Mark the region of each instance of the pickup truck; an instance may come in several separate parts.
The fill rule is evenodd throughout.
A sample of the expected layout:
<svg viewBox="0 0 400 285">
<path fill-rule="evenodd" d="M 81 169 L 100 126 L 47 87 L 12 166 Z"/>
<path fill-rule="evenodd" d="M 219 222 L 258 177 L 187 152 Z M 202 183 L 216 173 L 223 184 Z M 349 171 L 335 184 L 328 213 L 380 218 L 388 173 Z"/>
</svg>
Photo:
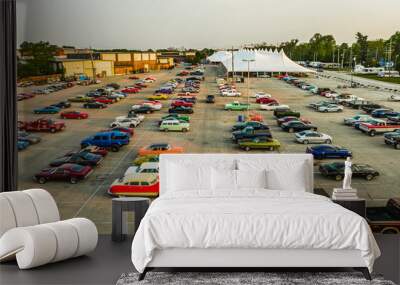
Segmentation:
<svg viewBox="0 0 400 285">
<path fill-rule="evenodd" d="M 266 137 L 273 138 L 269 129 L 255 129 L 251 127 L 247 127 L 242 130 L 240 130 L 232 132 L 232 139 L 234 142 L 238 142 L 238 140 L 245 139 L 253 138 L 258 137 Z"/>
<path fill-rule="evenodd" d="M 395 131 L 399 129 L 400 129 L 400 124 L 396 125 L 392 125 L 388 124 L 384 121 L 378 122 L 380 121 L 378 121 L 374 123 L 370 123 L 364 122 L 360 124 L 359 128 L 362 132 L 367 134 L 371 136 L 375 136 L 377 134 L 391 132 Z"/>
<path fill-rule="evenodd" d="M 53 133 L 64 130 L 66 126 L 64 122 L 59 121 L 55 121 L 51 119 L 43 118 L 33 121 L 18 121 L 18 129 L 21 131 L 26 131 L 49 132 Z"/>
<path fill-rule="evenodd" d="M 129 144 L 130 140 L 130 138 L 128 134 L 116 131 L 113 131 L 109 132 L 101 132 L 87 138 L 81 141 L 81 147 L 82 149 L 92 145 L 111 149 L 114 152 L 118 152 L 122 146 Z"/>
<path fill-rule="evenodd" d="M 377 233 L 390 234 L 400 234 L 400 198 L 392 198 L 388 200 L 388 201 L 385 207 L 367 207 L 366 212 L 368 222 L 373 232 Z"/>
<path fill-rule="evenodd" d="M 247 110 L 251 107 L 250 106 L 249 104 L 246 104 L 235 101 L 235 102 L 230 103 L 226 104 L 225 105 L 224 109 L 227 110 L 231 110 L 240 111 Z"/>
<path fill-rule="evenodd" d="M 400 150 L 400 129 L 398 132 L 398 135 L 392 135 L 390 136 L 386 134 L 384 136 L 384 140 L 387 145 L 392 145 L 395 149 Z"/>
</svg>

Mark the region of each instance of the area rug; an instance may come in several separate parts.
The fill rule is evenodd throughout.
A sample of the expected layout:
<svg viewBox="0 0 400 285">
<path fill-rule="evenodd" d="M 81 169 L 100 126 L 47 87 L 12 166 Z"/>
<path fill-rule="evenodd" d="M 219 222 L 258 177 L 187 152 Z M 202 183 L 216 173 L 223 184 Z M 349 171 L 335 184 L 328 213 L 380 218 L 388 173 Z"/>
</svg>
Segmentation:
<svg viewBox="0 0 400 285">
<path fill-rule="evenodd" d="M 321 272 L 317 273 L 307 272 L 281 272 L 277 273 L 273 272 L 209 272 L 148 272 L 144 280 L 138 282 L 138 273 L 133 273 L 123 274 L 115 285 L 144 285 L 153 284 L 162 285 L 166 284 L 171 285 L 201 284 L 224 285 L 256 285 L 260 284 L 267 285 L 297 285 L 301 284 L 314 285 L 357 285 L 361 284 L 376 285 L 396 285 L 393 282 L 385 280 L 380 276 L 374 276 L 372 281 L 366 280 L 361 273 L 355 272 Z"/>
</svg>

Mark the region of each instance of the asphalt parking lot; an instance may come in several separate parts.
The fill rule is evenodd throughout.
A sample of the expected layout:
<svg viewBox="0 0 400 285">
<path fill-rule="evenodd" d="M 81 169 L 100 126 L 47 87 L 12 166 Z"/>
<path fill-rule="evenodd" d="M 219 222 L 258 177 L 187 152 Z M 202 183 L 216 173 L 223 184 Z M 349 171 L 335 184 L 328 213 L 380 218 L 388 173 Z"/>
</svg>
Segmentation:
<svg viewBox="0 0 400 285">
<path fill-rule="evenodd" d="M 135 158 L 140 147 L 157 142 L 165 142 L 184 147 L 186 152 L 203 152 L 226 153 L 242 152 L 231 141 L 230 129 L 241 112 L 223 111 L 224 104 L 236 99 L 217 97 L 215 104 L 204 104 L 204 99 L 207 94 L 218 94 L 215 79 L 218 71 L 216 66 L 207 66 L 205 80 L 202 84 L 198 102 L 194 108 L 195 112 L 191 117 L 191 130 L 187 133 L 158 132 L 157 120 L 168 112 L 169 101 L 165 101 L 164 108 L 160 111 L 146 116 L 144 122 L 135 130 L 135 134 L 130 144 L 116 153 L 110 153 L 88 179 L 75 185 L 62 182 L 49 182 L 43 186 L 33 181 L 32 176 L 46 166 L 52 160 L 71 150 L 78 150 L 80 141 L 84 138 L 107 127 L 115 117 L 125 115 L 133 104 L 144 99 L 163 83 L 174 77 L 179 70 L 154 72 L 145 75 L 154 75 L 158 80 L 141 92 L 101 110 L 95 109 L 82 109 L 82 103 L 74 103 L 70 110 L 84 110 L 89 113 L 89 120 L 66 120 L 67 127 L 65 131 L 55 134 L 39 133 L 43 141 L 19 153 L 19 189 L 43 187 L 52 193 L 58 204 L 63 218 L 81 216 L 89 218 L 97 224 L 100 233 L 109 233 L 111 229 L 111 200 L 107 193 L 108 186 L 117 178 L 122 175 Z M 316 96 L 276 79 L 258 79 L 254 78 L 250 80 L 251 92 L 263 91 L 271 94 L 283 104 L 287 104 L 293 109 L 301 112 L 302 116 L 309 119 L 323 132 L 332 136 L 335 144 L 344 146 L 353 150 L 354 162 L 370 164 L 382 174 L 372 181 L 353 179 L 353 187 L 359 189 L 359 196 L 367 199 L 369 205 L 383 205 L 389 197 L 400 196 L 400 152 L 384 144 L 382 136 L 370 137 L 344 125 L 343 118 L 355 115 L 359 111 L 346 108 L 343 113 L 318 113 L 306 106 L 310 103 L 324 99 Z M 46 106 L 77 95 L 82 95 L 98 86 L 77 86 L 47 95 L 39 95 L 32 99 L 19 102 L 19 120 L 28 120 L 42 117 L 31 112 L 34 108 Z M 293 142 L 294 135 L 282 131 L 276 124 L 272 112 L 258 111 L 264 115 L 264 119 L 271 127 L 272 135 L 280 141 L 282 145 L 280 152 L 304 153 L 306 146 Z M 388 102 L 389 92 L 375 91 L 360 88 L 348 90 L 352 94 L 381 103 L 396 110 L 400 109 L 400 102 Z M 321 176 L 318 172 L 319 161 L 315 161 L 315 187 L 322 187 L 329 193 L 342 183 Z M 333 79 L 319 78 L 313 76 L 304 80 L 315 84 L 320 87 L 335 87 L 341 83 Z M 127 75 L 105 79 L 102 84 L 115 81 L 123 86 L 132 84 Z M 246 83 L 236 84 L 243 97 L 238 100 L 246 103 Z M 256 109 L 255 99 L 250 100 Z M 56 114 L 48 117 L 59 118 Z"/>
</svg>

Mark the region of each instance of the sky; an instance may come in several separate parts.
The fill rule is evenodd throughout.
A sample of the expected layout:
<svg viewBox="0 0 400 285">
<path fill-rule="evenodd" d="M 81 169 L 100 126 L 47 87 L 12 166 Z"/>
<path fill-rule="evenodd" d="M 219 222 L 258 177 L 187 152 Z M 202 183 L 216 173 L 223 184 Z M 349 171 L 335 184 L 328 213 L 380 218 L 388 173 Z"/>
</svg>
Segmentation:
<svg viewBox="0 0 400 285">
<path fill-rule="evenodd" d="M 295 38 L 306 42 L 316 33 L 333 34 L 338 43 L 353 42 L 355 33 L 360 32 L 368 35 L 370 39 L 387 38 L 396 31 L 400 31 L 400 0 L 289 0 L 283 1 L 273 0 L 99 0 L 17 0 L 17 42 L 45 40 L 58 45 L 71 45 L 76 47 L 144 49 L 152 49 L 173 47 L 198 48 L 216 48 L 239 47 L 245 44 L 264 42 L 275 44 Z"/>
</svg>

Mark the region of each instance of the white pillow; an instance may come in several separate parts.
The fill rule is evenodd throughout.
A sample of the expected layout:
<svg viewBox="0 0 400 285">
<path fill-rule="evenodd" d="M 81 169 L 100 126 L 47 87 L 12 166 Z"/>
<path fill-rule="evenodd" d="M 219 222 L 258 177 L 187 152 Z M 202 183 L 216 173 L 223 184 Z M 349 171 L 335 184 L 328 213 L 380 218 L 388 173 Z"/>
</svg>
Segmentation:
<svg viewBox="0 0 400 285">
<path fill-rule="evenodd" d="M 200 190 L 204 189 L 207 190 L 212 189 L 212 167 L 202 166 L 187 165 L 172 163 L 168 163 L 168 176 L 167 185 L 168 191 L 179 191 L 196 190 Z"/>
<path fill-rule="evenodd" d="M 265 169 L 261 170 L 240 170 L 240 169 L 236 171 L 237 177 L 237 185 L 238 189 L 251 188 L 255 189 L 254 188 L 258 189 L 263 188 L 263 189 L 268 187 L 267 180 L 267 172 Z"/>
<path fill-rule="evenodd" d="M 212 170 L 212 178 L 213 184 L 212 186 L 213 190 L 218 191 L 233 191 L 237 189 L 237 185 L 236 170 L 230 169 L 218 169 L 213 167 Z"/>
</svg>

